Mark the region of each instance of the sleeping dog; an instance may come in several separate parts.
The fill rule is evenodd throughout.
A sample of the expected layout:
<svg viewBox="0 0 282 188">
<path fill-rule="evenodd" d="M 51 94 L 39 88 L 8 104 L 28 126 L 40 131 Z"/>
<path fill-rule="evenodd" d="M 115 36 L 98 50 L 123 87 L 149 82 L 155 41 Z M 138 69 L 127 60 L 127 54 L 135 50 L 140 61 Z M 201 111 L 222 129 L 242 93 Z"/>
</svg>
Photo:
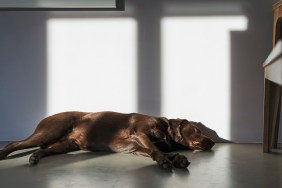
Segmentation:
<svg viewBox="0 0 282 188">
<path fill-rule="evenodd" d="M 29 157 L 29 164 L 34 165 L 38 163 L 41 158 L 50 155 L 65 153 L 78 150 L 119 152 L 136 154 L 152 158 L 160 166 L 165 169 L 178 168 L 187 168 L 190 163 L 186 157 L 177 153 L 169 153 L 172 151 L 180 149 L 203 150 L 210 150 L 215 144 L 211 139 L 202 134 L 198 127 L 194 123 L 184 119 L 169 119 L 162 117 L 155 117 L 136 113 L 126 114 L 108 111 L 108 112 L 87 113 L 85 112 L 65 112 L 53 115 L 42 120 L 38 125 L 33 134 L 26 139 L 21 141 L 13 142 L 4 147 L 0 152 L 0 159 L 5 159 L 11 153 L 18 150 L 34 147 L 41 147 Z"/>
</svg>

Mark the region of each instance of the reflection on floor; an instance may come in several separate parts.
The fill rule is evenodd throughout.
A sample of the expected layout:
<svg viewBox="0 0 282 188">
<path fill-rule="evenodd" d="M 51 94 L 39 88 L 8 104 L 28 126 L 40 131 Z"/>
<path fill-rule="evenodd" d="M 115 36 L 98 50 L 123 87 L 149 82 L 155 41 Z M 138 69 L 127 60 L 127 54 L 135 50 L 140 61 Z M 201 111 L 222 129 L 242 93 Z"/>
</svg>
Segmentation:
<svg viewBox="0 0 282 188">
<path fill-rule="evenodd" d="M 191 163 L 188 170 L 175 169 L 171 172 L 164 171 L 157 166 L 151 159 L 144 157 L 124 154 L 78 152 L 48 157 L 41 160 L 37 166 L 31 167 L 28 166 L 28 155 L 19 157 L 19 155 L 0 162 L 0 182 L 1 187 L 27 187 L 31 188 L 36 187 L 45 188 L 70 187 L 81 187 L 85 188 L 90 187 L 107 188 L 111 187 L 132 188 L 166 188 L 177 187 L 210 188 L 214 187 L 219 188 L 242 188 L 247 187 L 266 188 L 282 188 L 282 154 L 263 154 L 261 144 L 216 144 L 212 152 L 193 151 L 181 151 L 181 153 L 187 155 Z M 1 142 L 0 147 L 7 143 Z"/>
</svg>

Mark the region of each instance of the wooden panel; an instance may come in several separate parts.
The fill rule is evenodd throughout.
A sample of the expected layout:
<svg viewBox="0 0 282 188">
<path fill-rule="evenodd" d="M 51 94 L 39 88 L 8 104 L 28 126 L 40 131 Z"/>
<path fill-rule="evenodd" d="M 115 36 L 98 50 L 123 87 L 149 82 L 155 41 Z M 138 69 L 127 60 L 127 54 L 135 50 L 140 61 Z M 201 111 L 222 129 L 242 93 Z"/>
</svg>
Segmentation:
<svg viewBox="0 0 282 188">
<path fill-rule="evenodd" d="M 277 25 L 277 22 L 282 15 L 282 1 L 281 1 L 277 2 L 277 3 L 273 5 L 273 12 L 274 16 L 273 25 L 273 46 L 275 46 L 275 44 L 277 41 L 276 37 L 277 27 L 276 29 Z"/>
</svg>

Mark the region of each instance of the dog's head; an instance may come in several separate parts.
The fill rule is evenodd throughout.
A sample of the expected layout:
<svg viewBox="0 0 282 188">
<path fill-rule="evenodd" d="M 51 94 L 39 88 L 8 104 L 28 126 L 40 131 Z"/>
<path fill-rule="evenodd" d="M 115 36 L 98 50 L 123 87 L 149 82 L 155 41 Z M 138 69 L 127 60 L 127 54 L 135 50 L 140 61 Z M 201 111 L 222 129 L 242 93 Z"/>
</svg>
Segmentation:
<svg viewBox="0 0 282 188">
<path fill-rule="evenodd" d="M 209 138 L 201 133 L 201 130 L 194 124 L 185 119 L 169 119 L 170 129 L 170 133 L 173 140 L 178 143 L 182 145 L 187 146 L 191 149 L 196 150 L 209 150 L 215 145 L 214 141 Z"/>
</svg>

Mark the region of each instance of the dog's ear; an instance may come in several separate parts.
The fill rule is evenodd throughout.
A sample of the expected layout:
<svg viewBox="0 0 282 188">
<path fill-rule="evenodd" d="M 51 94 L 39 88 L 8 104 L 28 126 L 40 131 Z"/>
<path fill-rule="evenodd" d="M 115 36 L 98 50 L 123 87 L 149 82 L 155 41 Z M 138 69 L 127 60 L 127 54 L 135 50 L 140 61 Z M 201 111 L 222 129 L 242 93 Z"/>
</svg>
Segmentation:
<svg viewBox="0 0 282 188">
<path fill-rule="evenodd" d="M 178 119 L 170 119 L 168 120 L 171 126 L 174 126 L 172 127 L 177 128 L 180 123 L 183 119 L 182 119 L 176 118 Z"/>
<path fill-rule="evenodd" d="M 171 119 L 167 120 L 169 121 L 169 123 L 171 130 L 170 130 L 172 135 L 173 135 L 174 140 L 177 142 L 179 142 L 182 138 L 183 140 L 181 130 L 181 123 L 184 121 L 188 121 L 184 119 L 179 119 L 179 118 L 177 119 Z"/>
<path fill-rule="evenodd" d="M 169 124 L 169 120 L 165 117 L 160 117 L 161 120 L 167 124 Z"/>
<path fill-rule="evenodd" d="M 182 119 L 178 118 L 176 119 L 170 119 L 168 120 L 172 126 L 176 128 L 180 126 L 178 125 L 185 124 L 185 122 L 190 122 L 186 119 Z"/>
</svg>

